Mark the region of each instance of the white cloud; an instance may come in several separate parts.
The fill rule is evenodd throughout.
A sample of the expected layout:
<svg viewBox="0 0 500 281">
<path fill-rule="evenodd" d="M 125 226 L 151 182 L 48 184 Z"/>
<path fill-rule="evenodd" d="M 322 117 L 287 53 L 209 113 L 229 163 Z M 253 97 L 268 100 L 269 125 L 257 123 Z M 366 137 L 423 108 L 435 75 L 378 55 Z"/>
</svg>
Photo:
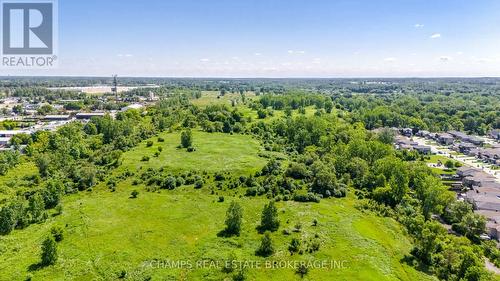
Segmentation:
<svg viewBox="0 0 500 281">
<path fill-rule="evenodd" d="M 422 28 L 425 26 L 422 24 L 418 24 L 418 23 L 413 26 L 416 28 Z"/>
<path fill-rule="evenodd" d="M 385 60 L 383 61 L 388 62 L 395 62 L 397 59 L 393 57 L 388 57 L 383 59 Z"/>
<path fill-rule="evenodd" d="M 257 56 L 261 56 L 262 54 L 258 52 L 253 55 Z"/>
<path fill-rule="evenodd" d="M 442 56 L 438 58 L 440 59 L 439 60 L 442 62 L 447 62 L 451 60 L 452 60 L 452 58 L 448 56 Z"/>
<path fill-rule="evenodd" d="M 288 50 L 288 52 L 287 50 L 288 54 L 305 54 L 305 51 L 301 50 Z"/>
<path fill-rule="evenodd" d="M 457 55 L 463 55 L 463 52 L 461 51 L 456 52 Z"/>
<path fill-rule="evenodd" d="M 431 35 L 430 38 L 432 39 L 436 39 L 441 37 L 441 34 L 439 33 L 435 33 Z"/>
<path fill-rule="evenodd" d="M 202 62 L 208 62 L 211 60 L 207 58 L 203 58 L 199 60 Z"/>
</svg>

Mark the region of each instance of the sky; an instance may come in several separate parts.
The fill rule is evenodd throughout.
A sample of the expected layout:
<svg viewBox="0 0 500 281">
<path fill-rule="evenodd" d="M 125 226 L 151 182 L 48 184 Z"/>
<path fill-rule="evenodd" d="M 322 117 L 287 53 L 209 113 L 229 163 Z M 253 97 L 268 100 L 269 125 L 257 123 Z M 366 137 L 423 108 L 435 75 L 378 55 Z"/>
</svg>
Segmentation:
<svg viewBox="0 0 500 281">
<path fill-rule="evenodd" d="M 145 76 L 168 77 L 439 77 L 462 76 L 500 76 L 500 1 L 491 0 L 290 0 L 88 0 L 58 0 L 58 67 L 54 69 L 17 71 L 0 69 L 0 75 L 57 75 L 80 76 Z"/>
</svg>

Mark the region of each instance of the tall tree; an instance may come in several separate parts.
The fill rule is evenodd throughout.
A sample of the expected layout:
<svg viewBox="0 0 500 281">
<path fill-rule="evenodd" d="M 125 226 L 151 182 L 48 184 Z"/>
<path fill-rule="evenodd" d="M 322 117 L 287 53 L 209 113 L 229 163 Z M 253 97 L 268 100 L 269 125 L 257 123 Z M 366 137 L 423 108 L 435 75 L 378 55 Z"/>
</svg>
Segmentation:
<svg viewBox="0 0 500 281">
<path fill-rule="evenodd" d="M 256 255 L 260 256 L 265 257 L 271 256 L 275 251 L 271 237 L 269 232 L 265 232 L 265 233 L 261 241 L 261 245 L 259 247 L 256 252 Z"/>
<path fill-rule="evenodd" d="M 261 221 L 260 230 L 261 232 L 268 231 L 274 232 L 278 229 L 280 224 L 278 216 L 278 211 L 273 201 L 270 202 L 264 206 L 261 217 Z"/>
<path fill-rule="evenodd" d="M 181 133 L 181 144 L 183 148 L 187 148 L 192 146 L 192 134 L 191 130 L 186 130 Z"/>
<path fill-rule="evenodd" d="M 57 244 L 53 237 L 49 236 L 50 237 L 46 238 L 42 244 L 41 263 L 46 266 L 55 264 L 58 258 L 57 249 Z"/>
<path fill-rule="evenodd" d="M 241 230 L 242 218 L 243 214 L 242 209 L 239 203 L 232 201 L 226 213 L 226 218 L 225 223 L 226 225 L 225 234 L 230 235 L 235 235 L 239 236 Z"/>
</svg>

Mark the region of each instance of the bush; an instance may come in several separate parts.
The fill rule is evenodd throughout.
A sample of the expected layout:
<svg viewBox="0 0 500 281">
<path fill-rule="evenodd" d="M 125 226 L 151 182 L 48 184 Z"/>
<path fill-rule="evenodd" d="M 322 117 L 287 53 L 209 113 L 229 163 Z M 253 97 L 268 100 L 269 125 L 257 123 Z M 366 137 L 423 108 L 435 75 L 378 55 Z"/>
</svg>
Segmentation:
<svg viewBox="0 0 500 281">
<path fill-rule="evenodd" d="M 293 196 L 293 200 L 297 202 L 312 202 L 319 203 L 321 198 L 317 195 L 312 193 L 309 193 L 305 194 L 296 194 Z"/>
<path fill-rule="evenodd" d="M 164 138 L 160 137 L 158 137 L 157 141 L 160 142 L 164 142 L 165 141 Z"/>
<path fill-rule="evenodd" d="M 195 148 L 191 146 L 187 148 L 187 152 L 195 152 L 196 150 L 196 148 Z"/>
<path fill-rule="evenodd" d="M 143 156 L 141 159 L 141 161 L 146 162 L 150 160 L 150 157 L 148 156 Z"/>
<path fill-rule="evenodd" d="M 58 257 L 57 252 L 57 244 L 52 236 L 50 236 L 42 243 L 41 264 L 46 266 L 55 264 L 57 260 Z"/>
<path fill-rule="evenodd" d="M 451 169 L 455 167 L 455 165 L 453 161 L 451 160 L 447 160 L 444 165 L 447 169 Z"/>
<path fill-rule="evenodd" d="M 257 249 L 256 254 L 256 255 L 264 257 L 267 257 L 273 255 L 275 251 L 271 237 L 269 232 L 265 232 L 265 233 L 261 241 L 261 244 L 259 248 Z"/>
<path fill-rule="evenodd" d="M 308 267 L 304 264 L 300 264 L 300 266 L 299 264 L 296 270 L 296 274 L 300 275 L 301 279 L 302 278 L 306 275 L 307 275 L 308 271 Z"/>
<path fill-rule="evenodd" d="M 186 130 L 181 133 L 181 146 L 184 148 L 188 148 L 192 146 L 192 133 L 190 130 Z"/>
<path fill-rule="evenodd" d="M 224 202 L 224 196 L 219 196 L 218 201 L 219 202 Z"/>
<path fill-rule="evenodd" d="M 53 237 L 56 242 L 59 242 L 63 240 L 64 233 L 64 229 L 60 226 L 55 226 L 51 228 L 51 231 L 50 231 Z"/>
<path fill-rule="evenodd" d="M 286 175 L 295 179 L 303 179 L 307 177 L 308 177 L 309 173 L 305 164 L 301 163 L 291 163 L 289 167 L 286 172 Z"/>
<path fill-rule="evenodd" d="M 242 281 L 246 280 L 246 278 L 245 274 L 243 270 L 241 270 L 238 272 L 234 275 L 233 274 L 232 280 L 235 281 Z"/>
<path fill-rule="evenodd" d="M 153 146 L 154 142 L 152 140 L 148 140 L 150 141 L 147 141 L 146 146 L 149 147 Z"/>
<path fill-rule="evenodd" d="M 292 239 L 288 248 L 291 254 L 298 252 L 300 249 L 301 243 L 299 239 L 297 238 L 292 238 Z"/>
<path fill-rule="evenodd" d="M 137 190 L 133 190 L 131 193 L 131 198 L 137 198 L 137 197 L 139 193 Z"/>
<path fill-rule="evenodd" d="M 168 176 L 162 183 L 162 188 L 167 189 L 173 190 L 176 186 L 176 178 L 172 176 Z"/>
<path fill-rule="evenodd" d="M 204 183 L 202 180 L 197 180 L 194 184 L 194 188 L 197 189 L 199 189 L 203 187 Z"/>
</svg>

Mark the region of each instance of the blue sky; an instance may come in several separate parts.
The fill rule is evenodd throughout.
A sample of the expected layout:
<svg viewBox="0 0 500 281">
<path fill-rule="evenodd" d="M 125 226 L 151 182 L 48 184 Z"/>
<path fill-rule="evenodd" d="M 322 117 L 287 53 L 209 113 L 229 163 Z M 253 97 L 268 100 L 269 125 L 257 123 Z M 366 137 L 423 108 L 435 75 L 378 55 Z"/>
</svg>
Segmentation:
<svg viewBox="0 0 500 281">
<path fill-rule="evenodd" d="M 160 0 L 136 1 L 88 0 L 82 1 L 59 0 L 59 68 L 50 70 L 16 72 L 0 70 L 0 74 L 51 75 L 109 75 L 116 73 L 121 76 L 234 77 L 317 77 L 488 76 L 500 76 L 500 1 L 492 0 L 465 1 L 457 0 L 308 0 Z"/>
</svg>

